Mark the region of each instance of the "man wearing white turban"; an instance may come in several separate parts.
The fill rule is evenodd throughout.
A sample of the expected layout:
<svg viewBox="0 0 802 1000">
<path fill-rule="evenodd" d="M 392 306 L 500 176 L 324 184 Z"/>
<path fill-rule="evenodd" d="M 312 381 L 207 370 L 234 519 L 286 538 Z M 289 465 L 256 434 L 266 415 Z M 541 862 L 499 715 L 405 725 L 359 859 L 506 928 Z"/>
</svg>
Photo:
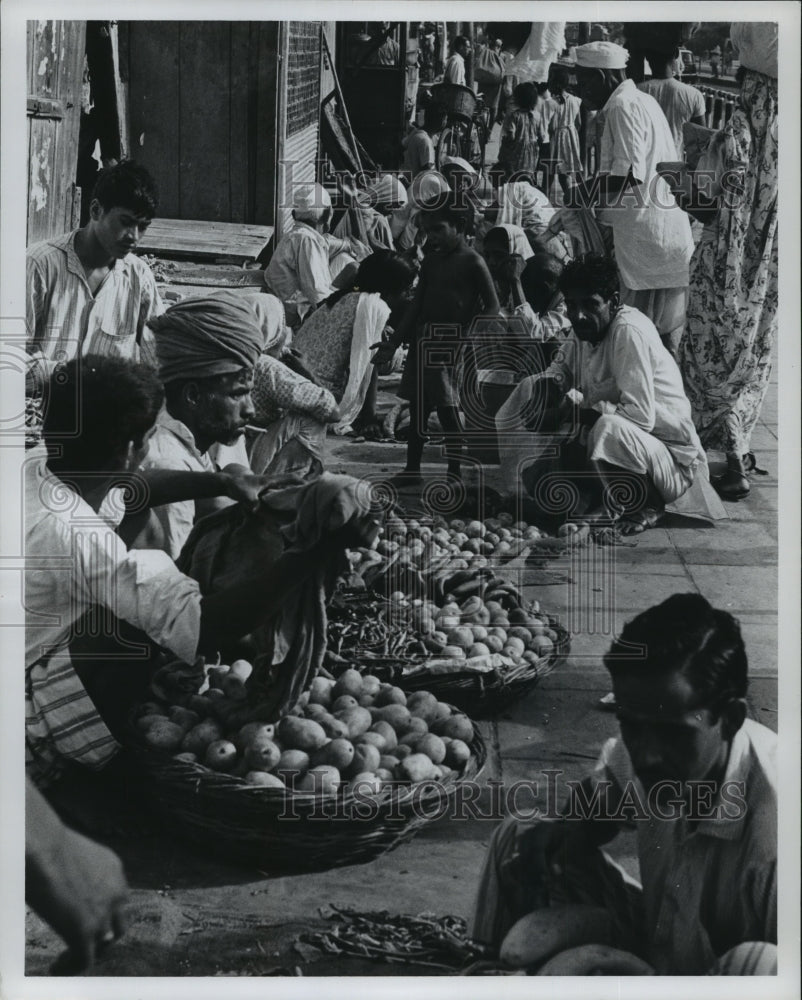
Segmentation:
<svg viewBox="0 0 802 1000">
<path fill-rule="evenodd" d="M 587 204 L 600 208 L 599 220 L 612 226 L 616 261 L 621 275 L 621 303 L 639 310 L 654 322 L 666 347 L 675 351 L 684 327 L 689 275 L 688 267 L 693 248 L 690 225 L 664 181 L 657 175 L 657 163 L 678 159 L 669 123 L 655 98 L 638 90 L 634 82 L 625 77 L 628 50 L 611 42 L 599 41 L 576 47 L 576 74 L 582 103 L 591 111 L 604 109 L 605 121 L 602 135 L 599 174 L 592 190 L 583 189 Z"/>
<path fill-rule="evenodd" d="M 331 200 L 325 188 L 318 184 L 302 184 L 295 188 L 292 201 L 293 228 L 280 240 L 265 271 L 267 288 L 283 302 L 289 323 L 293 328 L 297 327 L 304 317 L 335 291 L 332 280 L 346 266 L 356 261 L 353 251 L 357 249 L 350 239 L 338 239 L 327 234 L 333 210 Z"/>
</svg>

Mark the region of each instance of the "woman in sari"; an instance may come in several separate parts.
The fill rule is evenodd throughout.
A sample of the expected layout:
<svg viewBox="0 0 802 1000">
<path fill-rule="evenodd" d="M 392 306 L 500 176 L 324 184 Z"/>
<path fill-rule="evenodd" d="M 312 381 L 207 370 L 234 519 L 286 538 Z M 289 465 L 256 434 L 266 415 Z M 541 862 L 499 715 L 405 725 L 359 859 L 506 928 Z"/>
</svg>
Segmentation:
<svg viewBox="0 0 802 1000">
<path fill-rule="evenodd" d="M 388 250 L 376 251 L 362 262 L 351 285 L 333 294 L 302 326 L 294 337 L 294 345 L 303 355 L 316 382 L 331 393 L 338 406 L 340 418 L 331 425 L 336 434 L 345 434 L 357 420 L 361 428 L 369 429 L 376 421 L 376 397 L 377 369 L 372 363 L 371 348 L 380 342 L 392 311 L 401 303 L 415 276 L 415 267 L 406 257 Z"/>
<path fill-rule="evenodd" d="M 714 483 L 722 499 L 740 500 L 751 491 L 746 472 L 756 468 L 749 441 L 760 414 L 771 373 L 771 357 L 777 329 L 778 281 L 777 206 L 778 177 L 777 112 L 777 24 L 767 23 L 733 24 L 731 38 L 739 48 L 742 78 L 739 105 L 729 122 L 713 138 L 690 180 L 702 175 L 715 178 L 704 199 L 695 193 L 687 210 L 706 224 L 692 260 L 687 322 L 679 350 L 679 360 L 699 437 L 706 449 L 725 452 L 728 472 Z M 678 191 L 698 189 L 674 172 Z"/>
</svg>

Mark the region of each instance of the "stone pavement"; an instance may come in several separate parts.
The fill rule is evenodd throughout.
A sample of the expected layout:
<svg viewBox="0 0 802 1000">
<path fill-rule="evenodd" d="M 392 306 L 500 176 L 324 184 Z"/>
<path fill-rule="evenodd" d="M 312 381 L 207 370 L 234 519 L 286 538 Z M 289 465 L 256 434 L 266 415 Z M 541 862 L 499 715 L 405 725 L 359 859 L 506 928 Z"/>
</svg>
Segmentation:
<svg viewBox="0 0 802 1000">
<path fill-rule="evenodd" d="M 614 631 L 637 612 L 675 592 L 696 591 L 738 616 L 743 626 L 750 663 L 750 710 L 757 719 L 776 729 L 777 693 L 777 400 L 775 376 L 753 444 L 760 465 L 768 470 L 768 477 L 754 477 L 750 498 L 727 506 L 729 520 L 708 528 L 677 520 L 639 536 L 636 547 L 584 550 L 573 565 L 569 556 L 550 563 L 546 570 L 525 569 L 526 594 L 575 629 L 571 658 L 495 722 L 481 724 L 490 751 L 486 775 L 509 785 L 549 768 L 561 770 L 566 778 L 580 777 L 592 764 L 603 740 L 617 732 L 614 718 L 597 705 L 610 686 L 600 660 Z M 335 957 L 307 964 L 291 949 L 294 936 L 317 921 L 318 907 L 328 904 L 405 913 L 428 911 L 468 916 L 479 869 L 493 825 L 491 821 L 445 819 L 426 828 L 412 842 L 368 864 L 312 875 L 275 878 L 206 859 L 177 840 L 166 838 L 109 841 L 124 860 L 133 889 L 130 931 L 97 967 L 96 975 L 265 975 L 278 968 L 301 966 L 304 975 L 376 975 L 431 974 L 431 969 L 377 964 Z M 403 444 L 361 444 L 341 439 L 331 441 L 331 469 L 372 476 L 402 467 Z M 28 914 L 28 974 L 41 976 L 59 951 L 57 939 L 35 916 Z M 435 448 L 427 449 L 424 472 L 443 468 Z M 634 872 L 631 842 L 618 846 L 619 859 Z"/>
</svg>

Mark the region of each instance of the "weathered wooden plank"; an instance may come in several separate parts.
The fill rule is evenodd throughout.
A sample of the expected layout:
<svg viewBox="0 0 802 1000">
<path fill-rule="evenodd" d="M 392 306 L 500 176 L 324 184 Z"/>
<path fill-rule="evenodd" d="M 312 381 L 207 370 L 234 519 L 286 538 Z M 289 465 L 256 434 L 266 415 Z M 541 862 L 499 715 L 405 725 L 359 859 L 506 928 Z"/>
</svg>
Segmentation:
<svg viewBox="0 0 802 1000">
<path fill-rule="evenodd" d="M 249 106 L 254 98 L 248 79 L 251 26 L 251 22 L 233 22 L 231 26 L 230 45 L 230 87 L 228 93 L 230 121 L 229 126 L 229 143 L 230 155 L 228 159 L 229 179 L 229 221 L 234 222 L 244 222 L 250 219 L 249 174 L 251 159 L 251 138 L 249 134 Z"/>
<path fill-rule="evenodd" d="M 252 129 L 255 137 L 253 158 L 251 168 L 253 181 L 252 220 L 258 223 L 274 223 L 276 215 L 277 126 L 278 110 L 278 67 L 279 22 L 258 22 L 254 29 L 254 67 L 252 81 L 256 96 Z"/>
<path fill-rule="evenodd" d="M 260 269 L 239 267 L 231 264 L 223 265 L 181 260 L 157 260 L 151 266 L 159 281 L 172 284 L 207 287 L 260 289 L 264 287 L 264 272 Z"/>
<path fill-rule="evenodd" d="M 215 257 L 224 256 L 244 262 L 255 260 L 266 247 L 273 234 L 273 227 L 242 224 L 157 218 L 153 222 L 139 245 L 141 252 L 179 254 L 196 257 Z"/>
<path fill-rule="evenodd" d="M 180 175 L 180 215 L 211 220 L 223 220 L 229 218 L 230 109 L 228 95 L 230 84 L 231 27 L 228 22 L 185 22 L 181 26 L 180 47 L 181 52 L 179 121 L 181 154 Z"/>
<path fill-rule="evenodd" d="M 156 178 L 160 194 L 160 213 L 169 216 L 180 215 L 179 76 L 179 55 L 180 21 L 149 22 L 131 21 L 128 26 L 128 74 L 130 99 L 130 155 L 145 166 Z"/>
</svg>

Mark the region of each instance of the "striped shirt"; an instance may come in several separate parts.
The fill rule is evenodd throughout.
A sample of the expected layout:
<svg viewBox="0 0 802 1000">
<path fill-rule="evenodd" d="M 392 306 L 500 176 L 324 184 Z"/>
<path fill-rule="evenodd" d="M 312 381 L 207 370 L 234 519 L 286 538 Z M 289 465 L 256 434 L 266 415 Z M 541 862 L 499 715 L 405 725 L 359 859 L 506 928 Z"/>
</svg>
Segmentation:
<svg viewBox="0 0 802 1000">
<path fill-rule="evenodd" d="M 42 355 L 47 361 L 66 361 L 80 354 L 93 353 L 156 365 L 152 333 L 145 327 L 149 318 L 162 314 L 165 308 L 158 292 L 153 274 L 145 262 L 132 254 L 116 261 L 93 295 L 83 266 L 75 250 L 76 231 L 31 246 L 26 253 L 27 308 L 26 327 L 29 353 Z"/>
<path fill-rule="evenodd" d="M 111 524 L 47 469 L 45 449 L 41 445 L 29 453 L 24 470 L 25 491 L 26 725 L 26 766 L 40 782 L 56 777 L 64 757 L 96 769 L 103 766 L 119 748 L 99 715 L 71 665 L 67 648 L 78 622 L 89 608 L 97 605 L 111 613 L 104 625 L 113 630 L 115 616 L 133 625 L 183 660 L 194 661 L 200 628 L 200 591 L 197 582 L 181 574 L 167 554 L 156 551 L 129 552 Z M 119 521 L 124 511 L 120 508 L 114 513 Z M 104 504 L 103 512 L 110 512 L 112 504 Z"/>
</svg>

